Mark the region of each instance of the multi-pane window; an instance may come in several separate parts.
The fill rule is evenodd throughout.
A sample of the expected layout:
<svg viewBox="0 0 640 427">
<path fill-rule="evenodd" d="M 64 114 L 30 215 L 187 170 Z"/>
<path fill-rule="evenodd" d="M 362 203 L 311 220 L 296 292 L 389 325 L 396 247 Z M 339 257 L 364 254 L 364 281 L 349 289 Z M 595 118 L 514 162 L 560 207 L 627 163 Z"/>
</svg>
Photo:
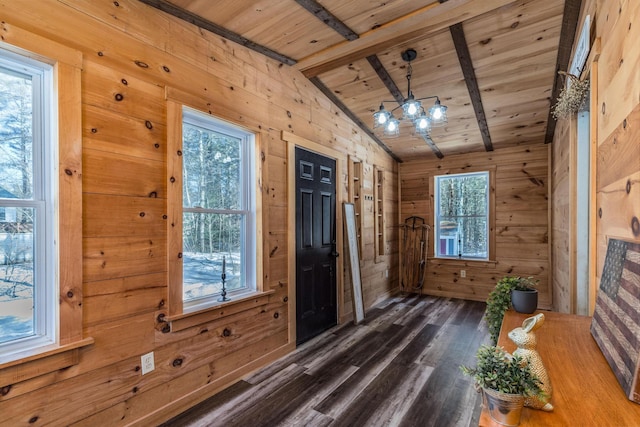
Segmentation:
<svg viewBox="0 0 640 427">
<path fill-rule="evenodd" d="M 489 259 L 489 172 L 476 172 L 451 175 L 434 176 L 435 194 L 435 257 L 444 257 L 478 259 Z"/>
<path fill-rule="evenodd" d="M 188 108 L 183 109 L 183 145 L 182 154 L 183 188 L 182 192 L 183 206 L 183 305 L 186 310 L 206 307 L 216 302 L 222 290 L 222 272 L 226 275 L 225 288 L 230 297 L 256 289 L 256 248 L 254 156 L 254 137 L 251 133 Z"/>
<path fill-rule="evenodd" d="M 57 336 L 57 281 L 54 224 L 54 200 L 56 176 L 53 166 L 56 157 L 51 128 L 53 83 L 51 66 L 29 58 L 0 50 L 0 353 L 7 354 L 56 342 Z"/>
</svg>

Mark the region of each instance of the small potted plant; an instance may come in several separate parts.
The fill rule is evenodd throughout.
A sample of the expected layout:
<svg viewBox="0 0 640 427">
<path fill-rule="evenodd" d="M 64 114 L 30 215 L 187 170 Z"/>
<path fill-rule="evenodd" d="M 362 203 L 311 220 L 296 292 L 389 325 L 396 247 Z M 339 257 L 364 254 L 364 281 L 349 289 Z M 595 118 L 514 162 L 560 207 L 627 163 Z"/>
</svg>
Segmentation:
<svg viewBox="0 0 640 427">
<path fill-rule="evenodd" d="M 496 344 L 502 323 L 505 311 L 512 306 L 512 294 L 514 290 L 525 290 L 534 287 L 537 283 L 532 277 L 526 278 L 515 276 L 506 276 L 496 283 L 495 287 L 490 293 L 486 303 L 487 305 L 484 317 L 487 324 L 491 339 L 493 344 Z M 537 308 L 537 290 L 535 290 L 528 296 L 535 299 L 535 306 L 532 312 Z M 516 311 L 525 312 L 519 310 L 523 309 L 518 304 Z M 519 294 L 515 299 L 521 299 Z"/>
<path fill-rule="evenodd" d="M 526 397 L 531 396 L 543 396 L 544 394 L 541 388 L 541 384 L 527 362 L 520 357 L 510 355 L 501 347 L 484 345 L 479 348 L 476 355 L 477 362 L 476 367 L 461 366 L 462 373 L 473 377 L 476 388 L 482 391 L 483 397 L 483 403 L 492 419 L 498 423 L 507 426 L 515 426 L 519 425 L 521 413 Z"/>
<path fill-rule="evenodd" d="M 528 314 L 534 313 L 537 308 L 538 300 L 538 292 L 535 288 L 539 282 L 531 277 L 526 278 L 516 277 L 514 281 L 514 286 L 511 292 L 511 303 L 514 309 L 518 312 Z"/>
</svg>

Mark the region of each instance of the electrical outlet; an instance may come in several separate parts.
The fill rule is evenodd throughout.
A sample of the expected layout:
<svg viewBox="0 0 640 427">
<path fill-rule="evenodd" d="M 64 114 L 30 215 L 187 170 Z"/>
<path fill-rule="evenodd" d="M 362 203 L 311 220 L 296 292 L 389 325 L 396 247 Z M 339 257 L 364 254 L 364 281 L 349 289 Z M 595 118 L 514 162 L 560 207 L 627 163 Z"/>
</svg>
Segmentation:
<svg viewBox="0 0 640 427">
<path fill-rule="evenodd" d="M 465 278 L 466 276 L 466 270 L 460 270 L 460 276 L 461 278 Z"/>
<path fill-rule="evenodd" d="M 143 375 L 152 371 L 155 369 L 154 360 L 154 354 L 155 353 L 151 352 L 141 356 L 142 374 Z"/>
<path fill-rule="evenodd" d="M 389 271 L 387 268 L 385 271 L 385 278 L 388 278 L 389 276 Z"/>
</svg>

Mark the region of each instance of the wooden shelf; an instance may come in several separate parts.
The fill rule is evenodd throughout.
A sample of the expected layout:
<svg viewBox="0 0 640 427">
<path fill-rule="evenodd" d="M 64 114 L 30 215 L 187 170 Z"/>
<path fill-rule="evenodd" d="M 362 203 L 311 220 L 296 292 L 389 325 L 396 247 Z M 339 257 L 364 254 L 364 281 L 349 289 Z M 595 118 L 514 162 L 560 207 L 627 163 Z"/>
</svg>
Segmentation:
<svg viewBox="0 0 640 427">
<path fill-rule="evenodd" d="M 384 207 L 384 170 L 374 166 L 374 183 L 375 183 L 373 200 L 375 201 L 374 212 L 375 243 L 375 259 L 378 263 L 378 256 L 385 256 L 385 234 Z"/>
<path fill-rule="evenodd" d="M 361 182 L 363 171 L 363 163 L 356 159 L 351 157 L 349 159 L 349 176 L 350 180 L 349 185 L 350 199 L 354 206 L 354 212 L 356 219 L 357 239 L 360 259 L 362 259 L 363 253 L 363 245 L 360 231 L 362 226 L 362 220 L 361 213 L 363 209 L 362 205 L 363 201 L 360 195 L 362 191 L 362 182 Z"/>
</svg>

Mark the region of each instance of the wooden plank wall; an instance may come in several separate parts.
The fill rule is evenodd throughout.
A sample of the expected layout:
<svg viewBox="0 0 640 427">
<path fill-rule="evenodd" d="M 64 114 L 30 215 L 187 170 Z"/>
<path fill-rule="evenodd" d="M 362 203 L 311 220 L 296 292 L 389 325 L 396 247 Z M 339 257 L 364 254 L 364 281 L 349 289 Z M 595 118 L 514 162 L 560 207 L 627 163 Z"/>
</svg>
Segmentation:
<svg viewBox="0 0 640 427">
<path fill-rule="evenodd" d="M 592 85 L 591 117 L 597 147 L 592 171 L 595 176 L 595 196 L 590 214 L 595 218 L 595 246 L 595 265 L 592 271 L 593 278 L 590 291 L 592 308 L 602 272 L 608 239 L 614 237 L 636 242 L 640 241 L 640 133 L 640 47 L 637 42 L 640 37 L 640 28 L 637 24 L 640 8 L 638 2 L 613 2 L 602 0 L 591 0 L 583 2 L 580 21 L 581 26 L 586 14 L 591 14 L 592 42 L 600 44 L 600 54 L 591 65 Z M 553 175 L 551 198 L 553 209 L 552 232 L 554 309 L 563 312 L 573 312 L 575 304 L 575 275 L 571 272 L 575 267 L 571 260 L 573 250 L 572 243 L 576 233 L 588 233 L 588 230 L 577 230 L 571 220 L 573 216 L 570 207 L 575 196 L 571 190 L 571 181 L 575 179 L 575 119 L 559 120 L 554 139 L 551 159 Z"/>
<path fill-rule="evenodd" d="M 577 296 L 578 286 L 589 286 L 584 284 L 577 284 L 577 233 L 587 233 L 587 230 L 578 230 L 576 225 L 577 209 L 577 197 L 576 193 L 577 177 L 576 167 L 578 146 L 577 135 L 577 120 L 573 117 L 558 120 L 554 136 L 554 142 L 550 146 L 551 191 L 550 196 L 552 209 L 551 220 L 552 285 L 554 298 L 553 303 L 554 311 L 576 314 L 587 314 L 578 312 Z M 586 15 L 591 14 L 592 34 L 595 34 L 593 19 L 596 5 L 594 0 L 583 1 L 581 13 L 578 19 L 577 39 Z"/>
<path fill-rule="evenodd" d="M 640 27 L 637 20 L 640 15 L 640 1 L 613 2 L 597 0 L 596 21 L 596 34 L 601 40 L 602 51 L 598 64 L 597 93 L 597 114 L 596 205 L 593 213 L 596 217 L 596 287 L 599 287 L 606 251 L 608 238 L 614 237 L 636 242 L 640 242 L 640 46 Z"/>
<path fill-rule="evenodd" d="M 397 166 L 390 170 L 385 169 L 384 191 L 385 222 L 386 234 L 385 255 L 375 257 L 375 239 L 376 235 L 374 223 L 376 214 L 374 207 L 374 167 L 366 164 L 363 169 L 363 185 L 361 191 L 361 197 L 363 197 L 363 229 L 362 233 L 363 245 L 363 261 L 361 261 L 361 274 L 364 297 L 365 307 L 373 305 L 385 296 L 389 296 L 388 289 L 380 286 L 393 277 L 394 289 L 397 289 L 398 283 L 398 229 L 396 225 L 398 214 L 398 191 Z M 345 305 L 352 308 L 352 301 L 349 294 Z M 351 287 L 350 276 L 346 274 L 348 284 L 346 288 Z M 350 311 L 346 315 L 351 316 Z M 389 236 L 393 236 L 390 240 Z"/>
<path fill-rule="evenodd" d="M 551 264 L 553 269 L 552 280 L 553 296 L 553 307 L 555 311 L 570 313 L 572 303 L 571 270 L 573 265 L 571 255 L 572 244 L 571 199 L 571 190 L 570 161 L 575 161 L 571 156 L 570 143 L 565 144 L 557 141 L 570 141 L 570 121 L 560 121 L 555 129 L 554 142 L 550 148 L 552 152 L 551 156 L 553 160 L 551 166 L 551 205 L 552 209 L 551 218 Z"/>
<path fill-rule="evenodd" d="M 495 259 L 488 262 L 433 259 L 433 231 L 429 237 L 429 259 L 424 287 L 422 293 L 427 294 L 484 301 L 499 279 L 506 275 L 533 276 L 540 281 L 540 307 L 549 307 L 552 301 L 549 283 L 548 216 L 548 147 L 542 143 L 498 150 L 488 153 L 472 153 L 463 155 L 447 156 L 443 159 L 407 162 L 399 165 L 401 207 L 400 211 L 401 221 L 413 215 L 424 217 L 429 224 L 433 224 L 433 212 L 430 186 L 431 176 L 449 173 L 495 169 L 495 185 L 496 215 L 495 232 L 496 238 Z M 466 278 L 459 277 L 462 269 L 466 270 Z"/>
<path fill-rule="evenodd" d="M 373 194 L 373 164 L 386 170 L 387 218 L 397 218 L 397 167 L 394 161 L 345 117 L 297 71 L 164 14 L 135 0 L 4 0 L 0 2 L 2 40 L 8 42 L 32 33 L 82 52 L 82 116 L 83 190 L 83 247 L 84 335 L 95 338 L 95 344 L 81 350 L 78 365 L 3 387 L 0 396 L 1 423 L 8 425 L 154 425 L 194 404 L 293 348 L 288 341 L 290 324 L 287 312 L 288 277 L 287 216 L 287 144 L 280 138 L 283 130 L 342 152 L 355 155 L 365 163 L 365 193 Z M 166 172 L 167 116 L 165 94 L 168 89 L 211 101 L 206 107 L 215 115 L 259 131 L 262 159 L 264 288 L 275 290 L 266 303 L 203 325 L 165 334 L 156 319 L 164 313 L 167 293 Z M 363 264 L 364 295 L 367 306 L 397 290 L 397 228 L 387 229 L 389 255 L 374 263 L 373 240 L 366 242 Z M 156 370 L 142 377 L 139 370 L 140 355 L 154 351 Z M 345 290 L 342 319 L 350 320 L 350 292 Z M 373 205 L 365 205 L 371 214 L 365 226 L 373 229 Z M 222 335 L 224 327 L 234 332 L 228 337 Z"/>
<path fill-rule="evenodd" d="M 369 307 L 399 291 L 398 234 L 397 220 L 398 216 L 398 177 L 397 164 L 390 169 L 385 169 L 384 193 L 385 225 L 386 232 L 385 255 L 375 256 L 374 205 L 374 168 L 372 164 L 365 163 L 362 169 L 362 183 L 360 196 L 363 204 L 362 251 L 362 258 L 360 262 L 361 278 L 365 308 Z M 351 292 L 352 282 L 348 271 L 349 263 L 344 262 L 344 276 L 345 284 L 343 320 L 352 319 L 353 303 Z M 341 255 L 346 257 L 347 252 L 346 247 Z"/>
</svg>

